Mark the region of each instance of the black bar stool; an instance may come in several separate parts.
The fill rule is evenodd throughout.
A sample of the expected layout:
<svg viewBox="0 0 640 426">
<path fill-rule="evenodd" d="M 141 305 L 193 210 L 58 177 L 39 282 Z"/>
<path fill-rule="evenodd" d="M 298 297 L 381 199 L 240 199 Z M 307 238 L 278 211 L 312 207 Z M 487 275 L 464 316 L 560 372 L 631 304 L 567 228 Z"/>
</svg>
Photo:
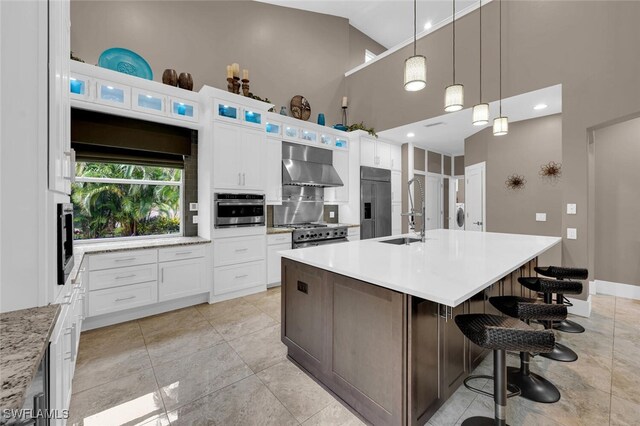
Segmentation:
<svg viewBox="0 0 640 426">
<path fill-rule="evenodd" d="M 575 268 L 552 266 L 548 266 L 546 267 L 535 267 L 534 270 L 539 274 L 548 277 L 555 278 L 559 280 L 584 280 L 588 279 L 588 270 L 584 268 Z M 563 332 L 574 333 L 582 333 L 585 331 L 584 327 L 576 322 L 566 319 L 564 320 L 553 323 L 553 328 Z M 573 306 L 571 302 L 563 296 L 565 295 L 557 292 L 556 297 L 556 303 L 568 306 Z"/>
<path fill-rule="evenodd" d="M 559 292 L 562 294 L 580 294 L 582 291 L 582 283 L 575 281 L 552 280 L 538 277 L 521 277 L 517 279 L 523 286 L 535 292 L 544 293 L 544 303 L 549 304 L 553 304 L 553 294 Z M 570 348 L 560 343 L 556 343 L 553 351 L 540 354 L 541 356 L 558 361 L 565 362 L 572 362 L 578 360 L 578 355 Z M 543 321 L 545 329 L 552 329 L 552 321 Z"/>
<path fill-rule="evenodd" d="M 494 393 L 490 394 L 486 392 L 469 386 L 467 381 L 484 376 L 469 376 L 464 383 L 470 389 L 486 395 L 493 396 L 495 405 L 495 415 L 493 419 L 479 416 L 468 418 L 462 422 L 462 426 L 493 425 L 506 426 L 506 401 L 508 397 L 517 395 L 521 392 L 516 387 L 508 396 L 507 391 L 507 378 L 506 351 L 533 352 L 547 352 L 553 350 L 555 338 L 551 330 L 536 330 L 520 320 L 514 318 L 485 314 L 465 314 L 455 316 L 455 322 L 465 336 L 471 341 L 480 347 L 493 350 L 494 376 L 490 377 L 494 382 Z"/>
<path fill-rule="evenodd" d="M 563 305 L 537 303 L 536 299 L 532 299 L 515 296 L 498 296 L 489 298 L 490 303 L 503 314 L 522 320 L 528 324 L 530 320 L 548 321 L 565 319 L 567 315 L 567 308 Z M 529 367 L 531 354 L 526 351 L 520 351 L 520 368 L 509 367 L 507 370 L 508 384 L 517 386 L 521 391 L 521 397 L 534 401 L 544 403 L 554 403 L 560 399 L 560 393 L 555 385 L 543 377 L 531 372 Z"/>
</svg>

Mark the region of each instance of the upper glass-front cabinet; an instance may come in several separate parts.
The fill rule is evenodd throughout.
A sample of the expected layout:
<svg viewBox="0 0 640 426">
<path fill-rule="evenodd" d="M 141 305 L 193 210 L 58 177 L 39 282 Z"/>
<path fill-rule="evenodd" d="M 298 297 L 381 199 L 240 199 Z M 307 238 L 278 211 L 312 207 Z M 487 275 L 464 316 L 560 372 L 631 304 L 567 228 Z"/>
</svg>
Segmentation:
<svg viewBox="0 0 640 426">
<path fill-rule="evenodd" d="M 300 138 L 303 140 L 310 142 L 316 142 L 317 140 L 317 133 L 309 130 L 304 130 L 304 129 L 300 131 Z"/>
<path fill-rule="evenodd" d="M 321 134 L 320 136 L 320 140 L 322 144 L 330 146 L 333 146 L 334 137 L 330 135 L 325 134 Z"/>
<path fill-rule="evenodd" d="M 243 117 L 244 121 L 250 124 L 259 125 L 263 124 L 262 123 L 262 114 L 248 109 L 243 110 Z"/>
<path fill-rule="evenodd" d="M 338 148 L 348 149 L 348 140 L 347 138 L 337 137 L 335 139 L 335 146 Z"/>
<path fill-rule="evenodd" d="M 182 119 L 190 121 L 198 121 L 198 107 L 197 103 L 178 98 L 171 98 L 170 109 L 170 113 L 173 117 Z"/>
<path fill-rule="evenodd" d="M 298 136 L 298 130 L 296 127 L 290 126 L 285 126 L 284 129 L 284 136 L 291 138 L 297 138 Z"/>
<path fill-rule="evenodd" d="M 271 122 L 267 122 L 266 125 L 266 132 L 270 135 L 278 135 L 278 136 L 282 134 L 282 125 L 279 123 Z"/>
<path fill-rule="evenodd" d="M 164 115 L 165 111 L 166 97 L 157 93 L 145 91 L 138 89 L 133 89 L 132 93 L 133 97 L 132 108 L 135 110 L 151 113 Z"/>
<path fill-rule="evenodd" d="M 88 77 L 77 74 L 72 74 L 69 79 L 70 85 L 70 93 L 71 97 L 82 99 L 88 99 L 91 95 L 91 81 Z"/>
<path fill-rule="evenodd" d="M 98 80 L 96 86 L 97 88 L 96 101 L 101 104 L 123 108 L 130 108 L 131 104 L 130 95 L 131 89 L 127 86 L 105 81 Z"/>
<path fill-rule="evenodd" d="M 216 102 L 215 109 L 215 113 L 217 118 L 228 120 L 238 120 L 240 116 L 240 107 L 236 105 L 219 102 Z"/>
</svg>

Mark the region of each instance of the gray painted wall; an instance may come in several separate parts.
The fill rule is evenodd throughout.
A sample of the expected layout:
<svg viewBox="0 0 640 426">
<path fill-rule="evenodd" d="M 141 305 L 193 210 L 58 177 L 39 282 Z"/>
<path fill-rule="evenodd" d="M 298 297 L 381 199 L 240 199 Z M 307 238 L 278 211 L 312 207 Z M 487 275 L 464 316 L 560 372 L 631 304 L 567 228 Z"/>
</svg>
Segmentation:
<svg viewBox="0 0 640 426">
<path fill-rule="evenodd" d="M 503 96 L 507 97 L 561 83 L 563 87 L 563 113 L 562 140 L 564 203 L 578 203 L 578 215 L 562 215 L 562 228 L 573 227 L 578 229 L 578 240 L 563 240 L 563 260 L 566 265 L 588 266 L 588 222 L 587 129 L 640 110 L 640 62 L 637 54 L 640 38 L 640 2 L 610 1 L 574 1 L 570 2 L 504 1 L 503 6 Z M 353 120 L 363 120 L 380 131 L 443 114 L 443 94 L 445 86 L 451 83 L 451 25 L 436 31 L 418 42 L 418 53 L 427 55 L 429 81 L 427 89 L 416 93 L 403 91 L 403 62 L 412 54 L 410 45 L 351 75 L 347 79 Z M 465 106 L 470 107 L 478 102 L 478 11 L 474 12 L 457 21 L 457 80 L 465 85 Z M 495 101 L 498 96 L 498 2 L 492 2 L 483 7 L 483 101 Z"/>
<path fill-rule="evenodd" d="M 594 171 L 595 191 L 595 238 L 594 242 L 595 256 L 595 273 L 591 277 L 601 280 L 640 286 L 640 199 L 638 198 L 640 177 L 640 117 L 610 126 L 596 131 L 594 139 L 595 151 Z"/>
<path fill-rule="evenodd" d="M 75 55 L 94 65 L 101 52 L 110 47 L 125 47 L 137 52 L 147 60 L 153 69 L 155 80 L 160 81 L 165 68 L 173 68 L 180 72 L 192 72 L 195 91 L 205 84 L 226 90 L 226 65 L 236 62 L 250 71 L 251 91 L 262 98 L 268 97 L 278 108 L 282 105 L 289 107 L 290 98 L 298 94 L 308 97 L 312 110 L 311 120 L 315 122 L 319 112 L 325 113 L 327 125 L 338 123 L 341 118 L 341 98 L 346 94 L 344 72 L 363 61 L 365 48 L 377 54 L 386 49 L 349 25 L 347 19 L 270 5 L 253 1 L 86 1 L 74 0 L 71 4 L 71 47 Z"/>
<path fill-rule="evenodd" d="M 558 114 L 541 118 L 511 123 L 508 135 L 494 138 L 490 127 L 470 137 L 465 140 L 465 166 L 486 161 L 486 177 L 487 231 L 496 232 L 558 236 L 562 236 L 562 178 L 556 182 L 546 181 L 539 176 L 540 166 L 551 161 L 562 163 L 562 116 Z M 507 189 L 505 183 L 507 177 L 512 174 L 524 175 L 527 182 L 524 188 L 516 191 Z M 558 264 L 561 260 L 561 250 L 557 246 L 548 254 L 541 256 L 540 264 Z M 547 213 L 547 222 L 536 222 L 536 213 Z"/>
</svg>

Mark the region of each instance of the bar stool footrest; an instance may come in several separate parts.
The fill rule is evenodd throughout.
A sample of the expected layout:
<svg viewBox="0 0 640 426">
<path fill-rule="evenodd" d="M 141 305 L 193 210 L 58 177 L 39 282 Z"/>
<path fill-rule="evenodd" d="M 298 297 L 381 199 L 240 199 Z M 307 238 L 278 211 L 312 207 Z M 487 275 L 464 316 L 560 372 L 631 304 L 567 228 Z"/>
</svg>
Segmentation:
<svg viewBox="0 0 640 426">
<path fill-rule="evenodd" d="M 468 382 L 473 380 L 484 379 L 494 380 L 494 377 L 490 375 L 471 375 L 464 379 L 463 383 L 466 388 L 476 393 L 490 397 L 494 399 L 494 394 L 472 386 Z M 507 394 L 507 398 L 510 398 L 521 395 L 521 390 L 516 386 L 511 384 L 507 384 L 507 390 L 509 391 Z"/>
</svg>

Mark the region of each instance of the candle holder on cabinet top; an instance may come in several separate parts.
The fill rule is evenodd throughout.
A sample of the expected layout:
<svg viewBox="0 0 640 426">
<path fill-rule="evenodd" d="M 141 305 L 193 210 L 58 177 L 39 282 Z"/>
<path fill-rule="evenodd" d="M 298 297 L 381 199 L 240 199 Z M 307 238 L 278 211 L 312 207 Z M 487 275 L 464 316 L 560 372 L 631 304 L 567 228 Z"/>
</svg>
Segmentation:
<svg viewBox="0 0 640 426">
<path fill-rule="evenodd" d="M 238 77 L 233 77 L 233 93 L 238 94 L 240 93 L 240 78 Z"/>
<path fill-rule="evenodd" d="M 242 79 L 242 91 L 244 96 L 247 97 L 249 96 L 250 90 L 250 80 L 246 79 Z"/>
<path fill-rule="evenodd" d="M 233 80 L 234 82 L 233 78 L 227 78 L 228 85 L 227 86 L 228 92 L 233 93 L 234 93 L 234 89 Z"/>
</svg>

